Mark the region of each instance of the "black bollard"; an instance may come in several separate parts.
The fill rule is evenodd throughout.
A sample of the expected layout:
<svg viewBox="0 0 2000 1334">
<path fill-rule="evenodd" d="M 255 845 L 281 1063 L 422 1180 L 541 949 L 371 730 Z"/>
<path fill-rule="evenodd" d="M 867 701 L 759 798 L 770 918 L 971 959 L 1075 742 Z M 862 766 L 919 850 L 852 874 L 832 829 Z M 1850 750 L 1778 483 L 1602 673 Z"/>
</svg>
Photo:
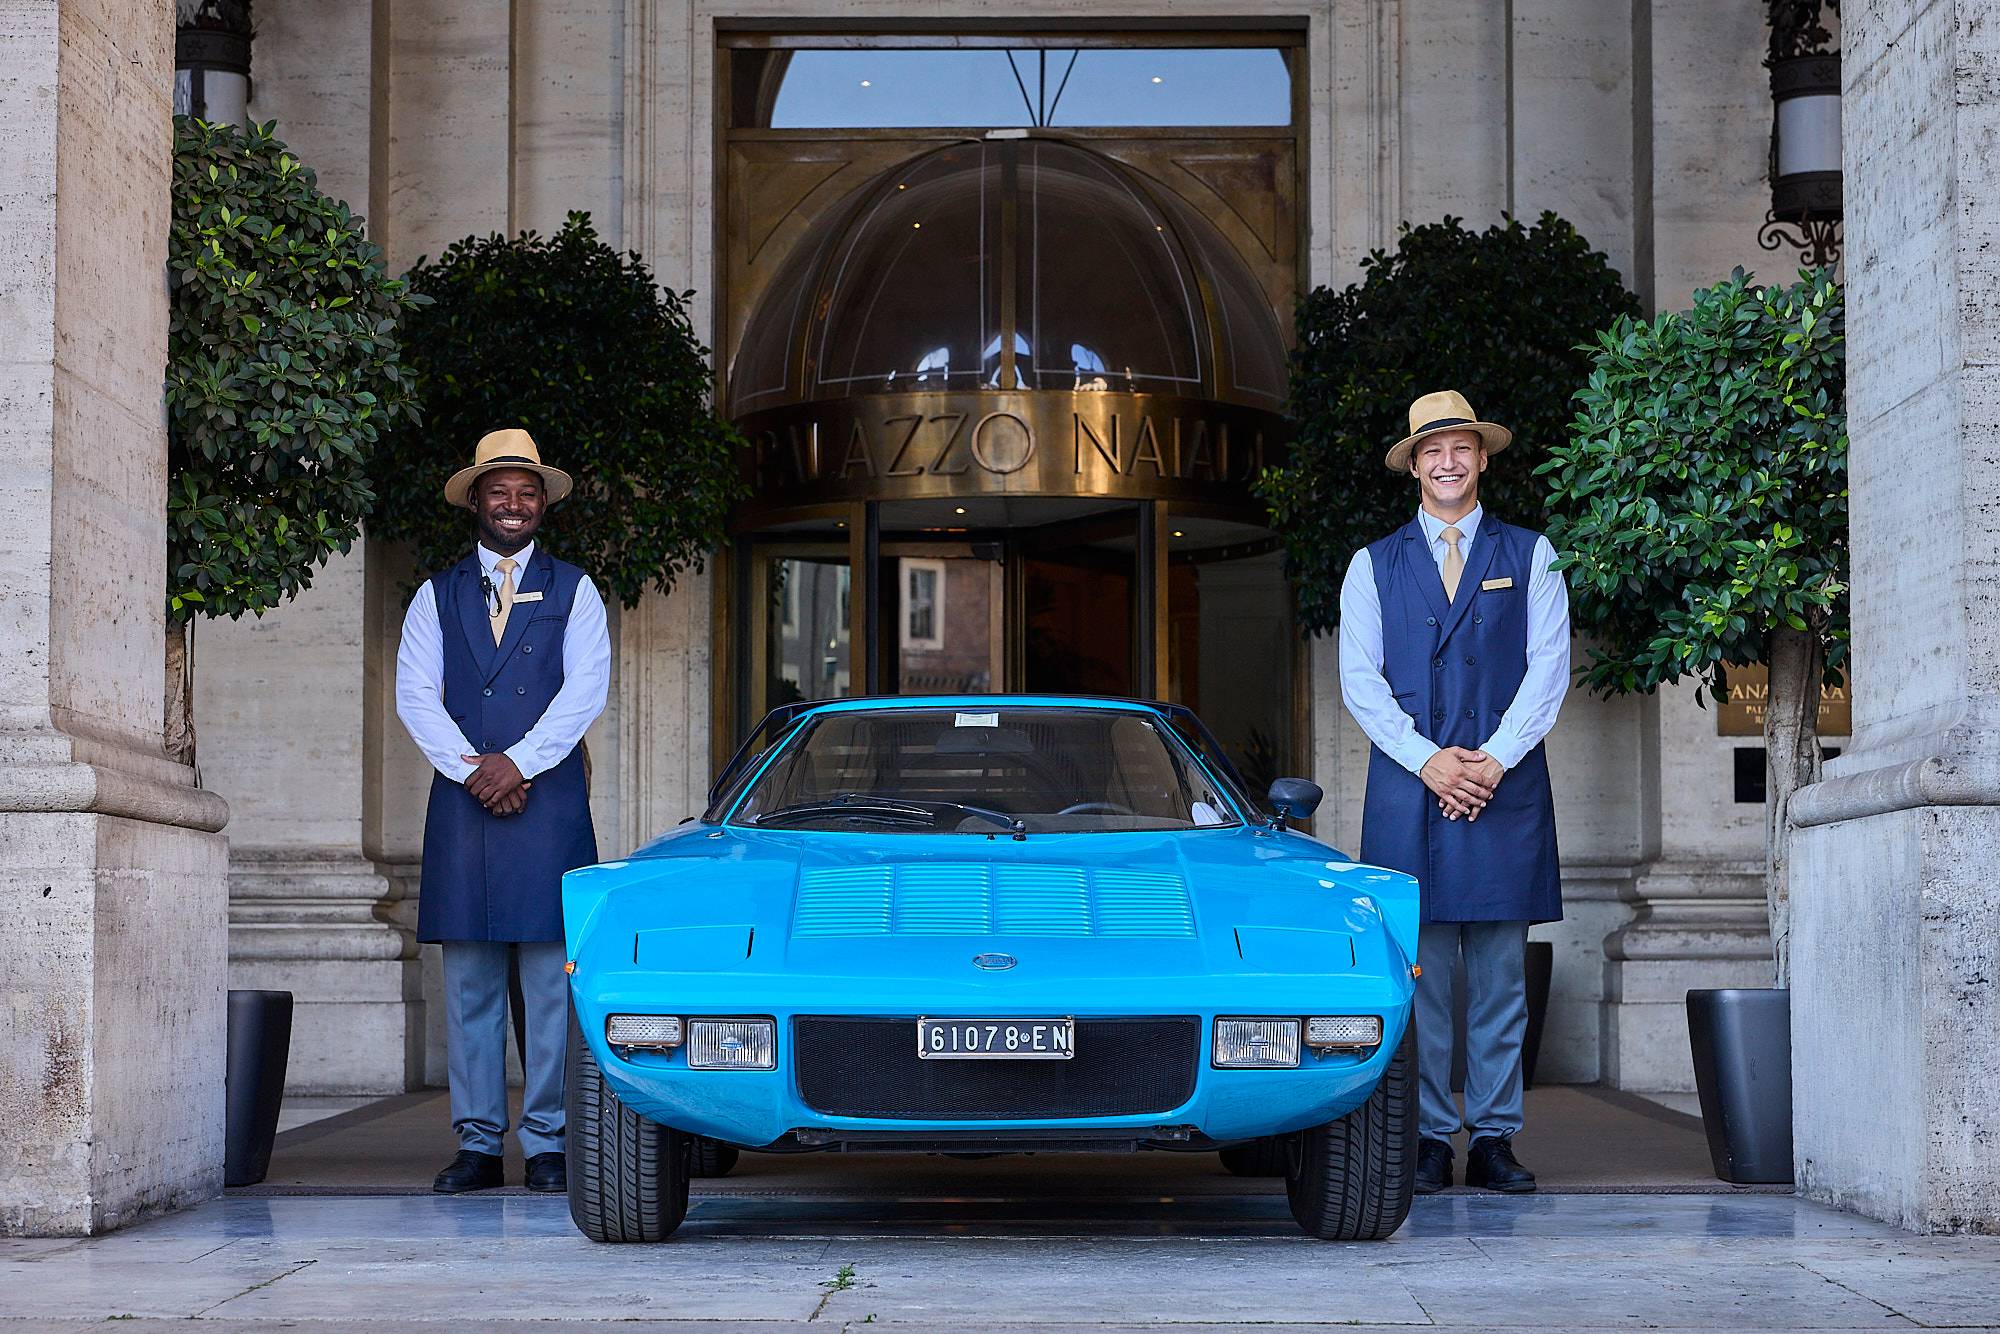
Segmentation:
<svg viewBox="0 0 2000 1334">
<path fill-rule="evenodd" d="M 245 1186 L 263 1182 L 269 1168 L 285 1084 L 294 1007 L 293 993 L 285 991 L 233 990 L 228 991 L 226 1079 L 225 1186 Z"/>
</svg>

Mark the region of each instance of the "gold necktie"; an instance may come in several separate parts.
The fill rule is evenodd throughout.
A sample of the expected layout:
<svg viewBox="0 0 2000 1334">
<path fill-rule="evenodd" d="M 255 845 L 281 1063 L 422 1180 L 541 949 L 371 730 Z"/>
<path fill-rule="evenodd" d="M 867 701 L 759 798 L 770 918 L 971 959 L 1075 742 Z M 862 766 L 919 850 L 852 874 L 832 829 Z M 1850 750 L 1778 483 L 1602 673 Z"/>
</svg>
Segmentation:
<svg viewBox="0 0 2000 1334">
<path fill-rule="evenodd" d="M 1449 601 L 1454 601 L 1464 568 L 1464 561 L 1459 545 L 1463 533 L 1455 526 L 1447 526 L 1440 535 L 1449 547 L 1442 567 L 1443 588 Z"/>
<path fill-rule="evenodd" d="M 502 558 L 496 562 L 496 569 L 503 575 L 498 590 L 498 610 L 491 613 L 491 625 L 495 646 L 499 645 L 503 637 L 514 600 L 515 588 L 513 573 L 517 563 L 511 558 Z"/>
</svg>

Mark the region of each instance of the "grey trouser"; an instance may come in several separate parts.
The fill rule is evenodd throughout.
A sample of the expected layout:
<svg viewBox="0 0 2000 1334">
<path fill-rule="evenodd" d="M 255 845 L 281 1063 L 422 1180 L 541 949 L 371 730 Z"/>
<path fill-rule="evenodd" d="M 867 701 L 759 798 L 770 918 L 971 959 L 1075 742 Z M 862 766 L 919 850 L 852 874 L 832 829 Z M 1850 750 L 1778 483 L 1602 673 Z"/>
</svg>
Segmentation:
<svg viewBox="0 0 2000 1334">
<path fill-rule="evenodd" d="M 562 941 L 520 943 L 447 940 L 442 943 L 443 985 L 447 1022 L 447 1047 L 452 1120 L 461 1148 L 499 1156 L 508 1123 L 506 1075 L 506 1029 L 509 1006 L 508 953 L 517 948 L 526 1020 L 523 1110 L 517 1137 L 525 1157 L 565 1148 L 564 1074 L 568 1028 L 568 980 L 564 971 L 565 947 Z"/>
<path fill-rule="evenodd" d="M 1419 1054 L 1419 1129 L 1422 1137 L 1447 1141 L 1462 1125 L 1451 1087 L 1453 1037 L 1452 978 L 1462 951 L 1467 1003 L 1465 1102 L 1463 1125 L 1474 1138 L 1515 1135 L 1523 1124 L 1522 1046 L 1526 1029 L 1525 920 L 1422 924 L 1420 931 L 1415 1011 Z"/>
</svg>

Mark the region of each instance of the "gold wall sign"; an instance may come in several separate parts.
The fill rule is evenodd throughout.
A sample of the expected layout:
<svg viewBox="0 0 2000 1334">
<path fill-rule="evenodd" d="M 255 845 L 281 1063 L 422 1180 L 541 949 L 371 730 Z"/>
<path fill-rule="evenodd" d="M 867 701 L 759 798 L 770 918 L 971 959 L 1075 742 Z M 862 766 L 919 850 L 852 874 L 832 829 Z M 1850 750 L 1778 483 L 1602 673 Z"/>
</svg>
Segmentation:
<svg viewBox="0 0 2000 1334">
<path fill-rule="evenodd" d="M 1768 669 L 1762 664 L 1730 665 L 1725 668 L 1726 699 L 1717 710 L 1717 735 L 1728 737 L 1763 736 L 1769 690 Z M 1851 734 L 1851 704 L 1847 679 L 1843 676 L 1837 684 L 1821 686 L 1817 732 L 1822 736 L 1846 737 Z"/>
<path fill-rule="evenodd" d="M 792 406 L 749 415 L 738 422 L 752 443 L 743 463 L 753 495 L 743 513 L 760 517 L 794 507 L 824 503 L 995 495 L 1104 497 L 1179 500 L 1241 509 L 1255 520 L 1265 512 L 1248 488 L 1264 467 L 1282 458 L 1290 425 L 1277 413 L 1195 398 L 1118 392 L 996 390 L 871 395 Z"/>
</svg>

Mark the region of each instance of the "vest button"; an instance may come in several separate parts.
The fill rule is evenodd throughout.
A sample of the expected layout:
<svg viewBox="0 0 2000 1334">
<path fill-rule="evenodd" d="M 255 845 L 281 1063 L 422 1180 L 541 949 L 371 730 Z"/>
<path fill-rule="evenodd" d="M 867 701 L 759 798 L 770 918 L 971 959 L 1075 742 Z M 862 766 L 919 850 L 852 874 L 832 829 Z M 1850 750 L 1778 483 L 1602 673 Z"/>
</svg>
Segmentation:
<svg viewBox="0 0 2000 1334">
<path fill-rule="evenodd" d="M 1443 664 L 1443 660 L 1441 657 L 1434 660 L 1434 668 L 1442 668 Z"/>
<path fill-rule="evenodd" d="M 1475 712 L 1471 708 L 1464 711 L 1466 719 L 1473 719 L 1475 716 Z"/>
<path fill-rule="evenodd" d="M 1475 656 L 1468 655 L 1465 660 L 1468 666 L 1475 665 Z"/>
<path fill-rule="evenodd" d="M 521 651 L 525 654 L 531 654 L 533 650 L 532 644 L 524 644 Z"/>
<path fill-rule="evenodd" d="M 493 693 L 492 689 L 490 687 L 483 689 L 483 695 L 486 697 L 491 697 Z"/>
<path fill-rule="evenodd" d="M 1479 615 L 1475 614 L 1472 619 L 1475 624 L 1483 624 L 1483 617 Z"/>
<path fill-rule="evenodd" d="M 1426 617 L 1426 625 L 1434 627 L 1437 625 L 1437 621 L 1435 617 Z"/>
<path fill-rule="evenodd" d="M 517 686 L 516 691 L 517 695 L 525 695 L 525 686 Z"/>
<path fill-rule="evenodd" d="M 1444 710 L 1440 709 L 1436 709 L 1433 713 L 1433 719 L 1440 722 L 1445 718 Z"/>
</svg>

